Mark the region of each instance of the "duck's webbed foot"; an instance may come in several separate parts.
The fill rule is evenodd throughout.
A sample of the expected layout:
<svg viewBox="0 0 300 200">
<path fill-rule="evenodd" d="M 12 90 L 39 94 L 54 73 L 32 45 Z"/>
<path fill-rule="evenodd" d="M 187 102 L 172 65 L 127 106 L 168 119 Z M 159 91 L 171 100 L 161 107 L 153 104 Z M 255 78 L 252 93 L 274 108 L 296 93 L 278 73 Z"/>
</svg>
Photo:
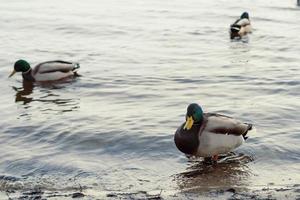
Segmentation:
<svg viewBox="0 0 300 200">
<path fill-rule="evenodd" d="M 215 155 L 211 157 L 204 157 L 204 163 L 207 164 L 213 164 L 217 163 L 218 159 L 218 155 Z"/>
</svg>

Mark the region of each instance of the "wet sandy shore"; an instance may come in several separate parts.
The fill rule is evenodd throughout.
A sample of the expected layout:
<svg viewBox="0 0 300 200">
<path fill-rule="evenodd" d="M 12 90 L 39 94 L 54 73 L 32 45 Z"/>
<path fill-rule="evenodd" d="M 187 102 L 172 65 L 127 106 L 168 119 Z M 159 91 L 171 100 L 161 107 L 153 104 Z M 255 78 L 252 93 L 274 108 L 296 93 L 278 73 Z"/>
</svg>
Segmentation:
<svg viewBox="0 0 300 200">
<path fill-rule="evenodd" d="M 116 192 L 110 191 L 102 192 L 92 191 L 89 189 L 78 188 L 74 188 L 73 191 L 66 192 L 62 191 L 44 191 L 41 189 L 37 189 L 29 191 L 15 191 L 13 190 L 0 192 L 0 199 L 8 199 L 12 200 L 27 199 L 51 199 L 49 200 L 58 199 L 142 199 L 149 200 L 172 199 L 226 199 L 230 200 L 237 199 L 255 199 L 259 200 L 268 199 L 300 199 L 300 184 L 295 184 L 288 186 L 281 186 L 271 185 L 266 187 L 260 188 L 252 188 L 247 190 L 239 188 L 232 188 L 212 189 L 209 191 L 204 192 L 198 191 L 184 191 L 180 192 L 166 191 L 163 190 L 159 191 L 153 191 L 149 192 L 145 191 L 129 192 Z"/>
</svg>

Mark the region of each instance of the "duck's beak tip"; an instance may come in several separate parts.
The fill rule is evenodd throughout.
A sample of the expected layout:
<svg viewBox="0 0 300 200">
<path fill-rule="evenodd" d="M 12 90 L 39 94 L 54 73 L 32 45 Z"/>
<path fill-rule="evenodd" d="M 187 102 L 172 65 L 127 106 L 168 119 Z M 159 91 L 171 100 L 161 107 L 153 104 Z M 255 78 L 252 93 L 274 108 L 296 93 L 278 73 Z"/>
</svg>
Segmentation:
<svg viewBox="0 0 300 200">
<path fill-rule="evenodd" d="M 9 78 L 13 76 L 16 72 L 14 69 L 8 77 Z"/>
</svg>

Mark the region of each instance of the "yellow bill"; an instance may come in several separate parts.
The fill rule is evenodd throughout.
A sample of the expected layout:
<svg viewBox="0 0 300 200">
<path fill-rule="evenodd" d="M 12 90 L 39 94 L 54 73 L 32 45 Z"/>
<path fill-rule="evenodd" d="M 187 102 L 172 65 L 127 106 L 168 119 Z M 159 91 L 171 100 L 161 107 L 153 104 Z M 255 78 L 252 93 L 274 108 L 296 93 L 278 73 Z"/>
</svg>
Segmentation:
<svg viewBox="0 0 300 200">
<path fill-rule="evenodd" d="M 9 78 L 13 76 L 16 72 L 14 69 L 11 74 L 10 73 Z"/>
<path fill-rule="evenodd" d="M 186 128 L 187 130 L 191 129 L 192 125 L 193 125 L 194 121 L 192 117 L 193 116 L 189 117 L 188 117 L 185 124 L 183 129 L 185 130 Z"/>
</svg>

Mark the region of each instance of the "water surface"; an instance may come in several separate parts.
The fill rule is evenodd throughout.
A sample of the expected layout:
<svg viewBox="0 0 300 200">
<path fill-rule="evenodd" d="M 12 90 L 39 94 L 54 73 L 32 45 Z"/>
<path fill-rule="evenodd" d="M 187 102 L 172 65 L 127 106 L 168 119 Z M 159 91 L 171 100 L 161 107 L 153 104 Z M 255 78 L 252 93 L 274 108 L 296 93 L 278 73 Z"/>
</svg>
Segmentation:
<svg viewBox="0 0 300 200">
<path fill-rule="evenodd" d="M 195 0 L 183 1 L 134 0 L 128 1 L 89 0 L 85 1 L 55 0 L 47 2 L 38 0 L 22 1 L 2 1 L 0 22 L 2 43 L 0 49 L 1 108 L 0 125 L 0 198 L 40 196 L 45 198 L 68 197 L 79 191 L 87 198 L 146 198 L 153 194 L 168 198 L 180 198 L 191 195 L 207 197 L 231 194 L 216 192 L 233 188 L 240 192 L 273 190 L 276 198 L 283 194 L 299 197 L 300 170 L 299 123 L 300 108 L 299 53 L 300 8 L 291 0 L 283 2 L 278 0 L 262 1 L 231 1 L 217 0 L 208 2 Z M 200 103 L 205 111 L 222 113 L 255 124 L 256 132 L 234 153 L 247 156 L 237 162 L 226 162 L 216 166 L 206 166 L 196 160 L 190 160 L 177 150 L 173 141 L 173 135 L 178 126 L 183 122 L 187 105 L 193 102 Z M 25 58 L 33 65 L 46 60 L 60 59 L 80 62 L 82 77 L 62 83 L 48 84 L 24 84 L 20 75 L 9 79 L 7 77 L 15 60 Z M 254 30 L 245 42 L 229 41 L 228 26 L 244 11 L 249 11 Z"/>
</svg>

